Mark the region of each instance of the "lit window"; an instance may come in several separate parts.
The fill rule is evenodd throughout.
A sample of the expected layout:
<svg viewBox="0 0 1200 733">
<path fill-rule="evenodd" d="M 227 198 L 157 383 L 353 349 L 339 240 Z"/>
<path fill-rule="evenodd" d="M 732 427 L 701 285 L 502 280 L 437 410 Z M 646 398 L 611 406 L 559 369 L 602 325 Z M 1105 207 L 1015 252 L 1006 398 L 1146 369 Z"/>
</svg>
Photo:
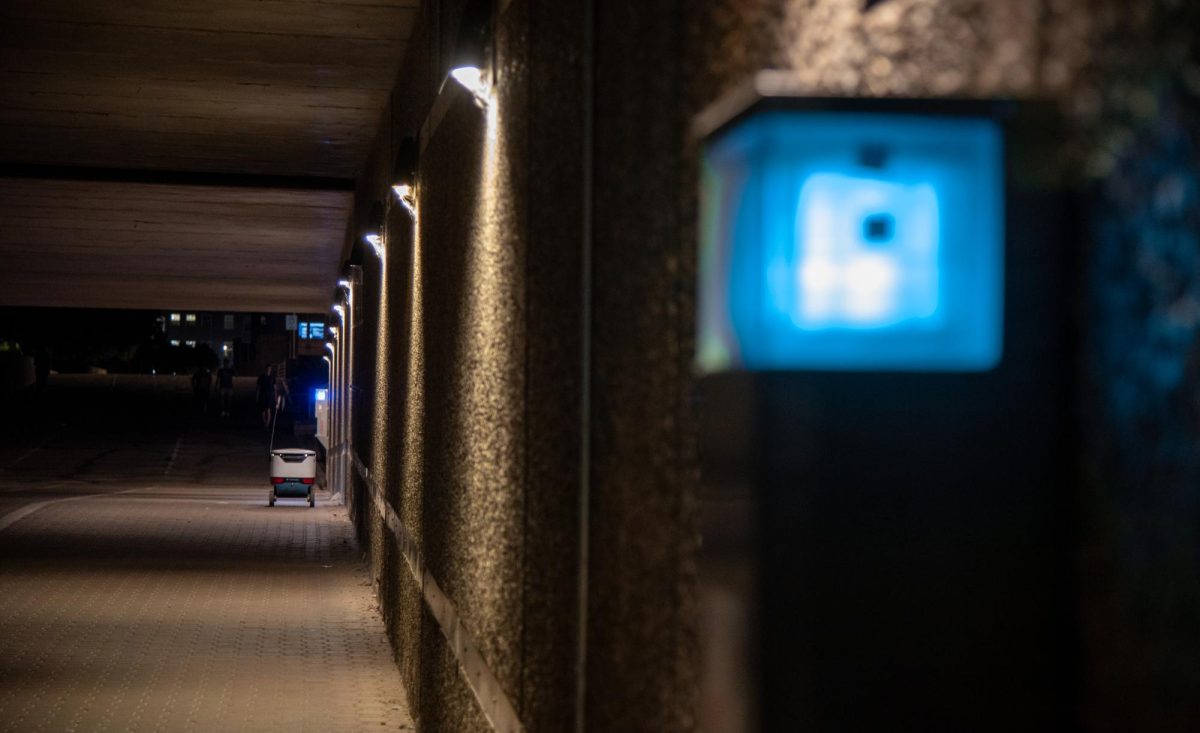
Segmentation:
<svg viewBox="0 0 1200 733">
<path fill-rule="evenodd" d="M 181 345 L 181 341 L 177 339 L 174 339 L 170 340 L 170 345 L 174 347 L 177 347 Z"/>
<path fill-rule="evenodd" d="M 190 313 L 185 315 L 185 321 L 188 323 L 195 323 L 197 319 L 196 314 Z"/>
<path fill-rule="evenodd" d="M 178 313 L 170 313 L 169 318 L 170 322 L 175 323 L 179 323 L 181 319 L 181 315 Z"/>
</svg>

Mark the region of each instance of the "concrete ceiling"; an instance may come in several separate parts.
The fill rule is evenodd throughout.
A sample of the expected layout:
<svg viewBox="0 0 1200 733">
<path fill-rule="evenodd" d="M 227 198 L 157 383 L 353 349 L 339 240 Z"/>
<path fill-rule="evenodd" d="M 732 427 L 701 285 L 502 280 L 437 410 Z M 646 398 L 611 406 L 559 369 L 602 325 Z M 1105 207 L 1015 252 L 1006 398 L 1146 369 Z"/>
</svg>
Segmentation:
<svg viewBox="0 0 1200 733">
<path fill-rule="evenodd" d="M 303 311 L 326 310 L 348 221 L 354 177 L 366 159 L 415 20 L 416 0 L 4 0 L 0 4 L 0 229 L 0 304 L 56 306 Z"/>
</svg>

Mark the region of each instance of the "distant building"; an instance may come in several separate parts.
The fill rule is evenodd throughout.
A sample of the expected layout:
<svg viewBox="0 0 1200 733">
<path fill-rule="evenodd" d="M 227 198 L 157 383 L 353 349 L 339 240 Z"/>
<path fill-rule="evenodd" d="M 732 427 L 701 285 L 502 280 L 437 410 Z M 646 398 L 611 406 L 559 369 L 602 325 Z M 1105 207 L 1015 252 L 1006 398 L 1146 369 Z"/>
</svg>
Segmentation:
<svg viewBox="0 0 1200 733">
<path fill-rule="evenodd" d="M 326 336 L 325 315 L 303 314 L 296 315 L 174 310 L 161 313 L 156 320 L 169 345 L 177 347 L 194 348 L 206 345 L 221 359 L 229 359 L 240 374 L 256 374 L 267 364 L 277 364 L 298 356 L 320 356 Z"/>
</svg>

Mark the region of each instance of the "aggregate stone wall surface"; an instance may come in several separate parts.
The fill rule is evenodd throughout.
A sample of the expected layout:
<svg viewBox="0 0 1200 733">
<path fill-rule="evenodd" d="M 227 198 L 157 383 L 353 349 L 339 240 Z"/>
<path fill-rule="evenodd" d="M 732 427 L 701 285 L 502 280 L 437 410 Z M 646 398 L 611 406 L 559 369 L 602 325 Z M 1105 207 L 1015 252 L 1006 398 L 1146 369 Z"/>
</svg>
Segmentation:
<svg viewBox="0 0 1200 733">
<path fill-rule="evenodd" d="M 515 84 L 498 85 L 499 99 L 482 111 L 462 91 L 450 90 L 456 97 L 425 148 L 421 182 L 421 267 L 428 274 L 422 286 L 425 379 L 424 448 L 424 486 L 422 490 L 422 549 L 427 569 L 453 602 L 493 672 L 511 696 L 520 688 L 522 537 L 523 533 L 523 390 L 522 244 L 511 218 L 517 210 L 510 197 L 521 188 L 509 179 L 514 122 L 504 118 Z M 422 720 L 432 705 L 445 704 L 444 698 L 422 704 Z"/>
<path fill-rule="evenodd" d="M 425 284 L 428 276 L 423 264 L 425 248 L 419 218 L 415 225 L 403 220 L 404 234 L 396 238 L 400 250 L 389 261 L 389 284 L 394 288 L 393 341 L 389 346 L 393 378 L 400 392 L 401 408 L 389 416 L 399 429 L 397 440 L 388 444 L 387 459 L 397 466 L 386 487 L 389 498 L 394 497 L 393 508 L 419 547 L 424 536 L 423 516 L 425 435 L 424 428 L 425 402 Z M 428 32 L 415 35 L 404 64 L 406 69 L 393 95 L 392 109 L 382 137 L 390 143 L 376 174 L 376 190 L 386 190 L 391 181 L 393 158 L 403 136 L 416 136 L 440 83 L 438 79 L 434 38 Z M 408 680 L 410 708 L 419 712 L 426 693 L 421 651 L 426 618 L 421 582 L 414 577 L 400 557 L 388 572 L 398 579 L 396 595 L 386 602 L 393 603 L 395 623 L 391 631 L 403 677 Z M 422 27 L 426 29 L 437 21 L 429 6 L 423 7 Z M 437 700 L 439 689 L 430 687 L 428 695 Z M 389 237 L 395 230 L 389 226 Z"/>
<path fill-rule="evenodd" d="M 379 356 L 375 376 L 375 400 L 378 406 L 372 434 L 364 437 L 371 440 L 371 475 L 387 501 L 400 514 L 405 507 L 403 488 L 404 459 L 401 451 L 411 390 L 409 384 L 409 351 L 405 348 L 411 316 L 410 281 L 414 248 L 414 220 L 394 198 L 386 206 L 386 261 L 373 265 L 363 278 L 375 277 L 379 316 L 375 334 L 366 334 Z M 373 505 L 368 511 L 372 518 L 372 560 L 377 569 L 376 584 L 381 607 L 399 666 L 416 687 L 419 681 L 413 674 L 418 665 L 414 644 L 404 644 L 406 638 L 415 638 L 419 633 L 420 607 L 419 590 L 407 568 L 398 544 Z M 409 689 L 409 701 L 415 708 L 420 689 Z M 373 290 L 363 287 L 364 294 Z"/>
<path fill-rule="evenodd" d="M 1082 595 L 1084 718 L 1088 730 L 1194 731 L 1200 724 L 1200 702 L 1192 692 L 1200 686 L 1200 642 L 1195 632 L 1200 615 L 1200 529 L 1194 520 L 1200 506 L 1200 179 L 1200 6 L 1163 1 L 1118 8 L 1108 5 L 1097 17 L 1098 34 L 1085 131 L 1088 169 L 1095 181 L 1090 194 L 1087 324 L 1088 474 L 1083 501 Z"/>
<path fill-rule="evenodd" d="M 695 526 L 692 473 L 687 458 L 686 392 L 689 382 L 692 280 L 684 262 L 693 244 L 683 239 L 681 156 L 687 121 L 681 104 L 686 65 L 681 64 L 686 3 L 597 4 L 595 22 L 595 194 L 593 308 L 592 454 L 588 594 L 587 728 L 592 731 L 678 731 L 694 729 L 697 664 L 693 625 Z"/>
<path fill-rule="evenodd" d="M 382 416 L 374 423 L 372 468 L 400 517 L 419 541 L 426 567 L 446 593 L 529 730 L 566 731 L 574 722 L 580 612 L 578 585 L 581 389 L 583 191 L 583 3 L 531 7 L 520 1 L 502 4 L 496 32 L 497 98 L 482 112 L 454 85 L 442 92 L 452 98 L 426 130 L 419 173 L 420 221 L 406 266 L 390 254 L 385 288 L 376 387 Z M 597 576 L 589 621 L 595 638 L 615 640 L 590 651 L 597 690 L 586 711 L 588 729 L 685 729 L 689 699 L 672 691 L 694 666 L 660 631 L 678 628 L 687 586 L 687 549 L 694 540 L 677 458 L 625 470 L 620 497 L 653 497 L 627 506 L 615 493 L 596 502 L 592 524 L 638 535 L 633 545 L 600 530 L 592 557 L 620 557 L 624 571 Z M 659 342 L 676 340 L 680 323 L 638 311 L 648 299 L 682 317 L 678 297 L 690 297 L 674 261 L 685 244 L 670 235 L 670 224 L 639 219 L 658 208 L 648 200 L 620 224 L 605 225 L 621 242 L 603 253 L 604 302 L 618 307 L 601 318 L 616 327 L 598 349 L 608 352 L 605 386 L 626 390 L 594 420 L 596 451 L 605 453 L 598 475 L 645 459 L 676 444 L 683 354 L 677 343 L 658 359 Z M 444 639 L 376 519 L 366 521 L 380 594 L 414 703 L 426 730 L 473 730 L 482 725 L 478 708 Z M 448 49 L 426 49 L 402 79 L 364 189 L 386 190 L 389 156 L 398 137 L 425 124 L 432 101 L 422 76 Z M 643 261 L 671 294 L 664 302 L 652 291 L 629 294 L 628 256 L 640 257 L 649 227 L 663 234 Z M 677 14 L 660 17 L 632 44 L 618 22 L 604 27 L 614 55 L 649 44 L 650 33 L 672 27 Z M 622 147 L 620 157 L 605 160 L 608 182 L 622 178 L 644 165 L 644 146 Z M 450 3 L 424 25 L 432 36 L 446 41 L 462 9 Z M 670 164 L 653 183 L 660 203 L 674 185 Z M 657 117 L 661 99 L 646 95 L 644 118 Z M 609 86 L 608 104 L 624 105 L 618 86 Z M 402 243 L 389 218 L 388 251 Z M 638 596 L 639 606 L 614 604 L 624 593 Z M 672 123 L 670 144 L 675 156 L 681 125 Z M 642 324 L 626 335 L 619 327 L 627 317 Z M 609 139 L 631 137 L 628 129 L 608 128 Z M 652 435 L 640 435 L 646 419 L 658 423 Z M 624 64 L 622 79 L 637 73 L 633 63 Z M 606 444 L 614 424 L 621 439 Z"/>
<path fill-rule="evenodd" d="M 690 116 L 758 68 L 791 68 L 802 74 L 815 94 L 1012 96 L 1057 99 L 1081 131 L 1062 145 L 1108 183 L 1096 218 L 1101 266 L 1093 277 L 1104 297 L 1094 376 L 1105 395 L 1106 441 L 1144 462 L 1120 475 L 1172 477 L 1097 487 L 1089 563 L 1095 603 L 1088 644 L 1102 671 L 1089 680 L 1091 706 L 1128 721 L 1152 709 L 1164 720 L 1185 720 L 1169 690 L 1187 687 L 1189 650 L 1170 651 L 1193 612 L 1195 530 L 1161 520 L 1188 515 L 1196 468 L 1187 447 L 1199 431 L 1181 404 L 1189 399 L 1193 326 L 1188 259 L 1195 206 L 1194 153 L 1195 39 L 1139 36 L 1109 45 L 1125 55 L 1096 63 L 1096 43 L 1129 17 L 1159 29 L 1198 27 L 1194 18 L 1169 15 L 1185 5 L 1159 0 L 1128 9 L 1110 0 L 888 0 L 865 12 L 861 0 L 595 3 L 594 188 L 590 439 L 580 433 L 582 240 L 584 3 L 514 3 L 504 4 L 497 29 L 498 99 L 488 111 L 477 110 L 459 90 L 426 143 L 420 167 L 421 222 L 412 240 L 396 235 L 405 215 L 389 214 L 389 244 L 403 253 L 388 260 L 378 344 L 375 393 L 382 414 L 359 433 L 391 504 L 423 549 L 431 573 L 447 593 L 530 730 L 568 730 L 574 715 L 579 486 L 590 485 L 585 727 L 589 730 L 690 730 L 696 726 L 694 610 L 695 490 L 689 410 L 698 149 L 687 133 Z M 383 525 L 363 518 L 397 655 L 427 730 L 478 730 L 485 725 L 453 657 Z M 422 127 L 438 93 L 463 2 L 427 3 L 358 205 L 360 224 L 372 198 L 385 198 L 396 141 Z M 1158 115 L 1156 87 L 1139 82 L 1156 73 L 1138 60 L 1154 49 L 1175 53 L 1177 117 Z M 1117 98 L 1132 117 L 1167 121 L 1166 126 L 1106 126 Z M 579 474 L 582 444 L 591 447 L 591 472 Z M 1131 673 L 1140 680 L 1133 695 L 1118 694 Z"/>
<path fill-rule="evenodd" d="M 1200 187 L 1196 141 L 1200 135 L 1200 21 L 1196 4 L 1166 0 L 1130 4 L 1101 0 L 887 0 L 867 12 L 857 0 L 794 0 L 790 2 L 710 3 L 689 17 L 692 103 L 698 108 L 758 68 L 794 69 L 817 94 L 1010 96 L 1056 101 L 1070 126 L 1060 150 L 1082 176 L 1087 230 L 1083 244 L 1086 343 L 1084 384 L 1087 483 L 1079 504 L 1082 714 L 1087 730 L 1186 730 L 1200 722 L 1194 691 L 1200 651 L 1191 630 L 1200 618 L 1200 536 L 1193 520 L 1200 497 L 1200 421 L 1197 414 L 1200 244 L 1197 240 Z"/>
<path fill-rule="evenodd" d="M 555 3 L 529 3 L 529 71 L 528 236 L 526 264 L 526 439 L 527 473 L 524 593 L 525 658 L 522 682 L 521 717 L 530 731 L 565 731 L 573 728 L 576 705 L 575 663 L 579 630 L 578 578 L 581 465 L 582 335 L 584 289 L 583 260 L 584 198 L 583 167 L 583 1 L 566 0 Z"/>
</svg>

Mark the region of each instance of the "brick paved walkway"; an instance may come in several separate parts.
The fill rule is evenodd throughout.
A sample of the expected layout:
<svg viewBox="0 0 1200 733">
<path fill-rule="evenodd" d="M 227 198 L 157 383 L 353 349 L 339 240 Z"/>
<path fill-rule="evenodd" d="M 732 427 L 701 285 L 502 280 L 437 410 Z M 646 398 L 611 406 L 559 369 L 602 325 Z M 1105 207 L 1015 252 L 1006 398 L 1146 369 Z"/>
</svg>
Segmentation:
<svg viewBox="0 0 1200 733">
<path fill-rule="evenodd" d="M 319 505 L 283 500 L 274 508 L 266 507 L 262 435 L 251 427 L 183 426 L 173 432 L 165 422 L 147 428 L 91 437 L 67 427 L 34 454 L 0 471 L 0 731 L 351 731 L 412 730 L 402 688 L 344 508 Z"/>
</svg>

